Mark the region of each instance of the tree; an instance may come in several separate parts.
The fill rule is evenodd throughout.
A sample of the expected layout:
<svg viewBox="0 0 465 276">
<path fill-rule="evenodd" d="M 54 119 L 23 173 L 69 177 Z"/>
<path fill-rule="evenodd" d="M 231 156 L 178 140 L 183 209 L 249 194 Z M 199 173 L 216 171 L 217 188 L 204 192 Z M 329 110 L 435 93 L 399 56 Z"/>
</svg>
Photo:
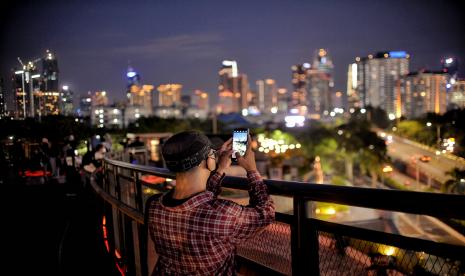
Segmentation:
<svg viewBox="0 0 465 276">
<path fill-rule="evenodd" d="M 452 179 L 447 180 L 444 185 L 443 188 L 444 191 L 449 193 L 464 194 L 465 194 L 465 170 L 462 170 L 458 168 L 454 168 L 454 169 L 446 173 L 448 175 L 452 177 Z"/>
</svg>

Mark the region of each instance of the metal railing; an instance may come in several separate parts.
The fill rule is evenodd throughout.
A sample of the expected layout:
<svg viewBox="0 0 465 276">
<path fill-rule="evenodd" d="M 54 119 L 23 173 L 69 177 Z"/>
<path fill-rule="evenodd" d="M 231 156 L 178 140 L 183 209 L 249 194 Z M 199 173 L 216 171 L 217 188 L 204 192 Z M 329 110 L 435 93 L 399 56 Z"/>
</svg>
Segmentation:
<svg viewBox="0 0 465 276">
<path fill-rule="evenodd" d="M 317 275 L 395 275 L 429 273 L 433 275 L 463 275 L 465 271 L 465 246 L 439 242 L 363 228 L 359 226 L 336 223 L 318 219 L 314 215 L 314 203 L 322 202 L 446 218 L 465 219 L 465 196 L 445 194 L 341 186 L 270 180 L 264 180 L 271 194 L 292 201 L 292 213 L 276 213 L 276 222 L 269 226 L 255 237 L 238 248 L 238 259 L 250 263 L 268 274 Z M 163 192 L 163 185 L 155 185 L 144 182 L 144 178 L 148 175 L 174 179 L 175 175 L 166 169 L 132 164 L 120 161 L 104 159 L 104 174 L 101 181 L 91 181 L 91 185 L 104 201 L 107 208 L 103 215 L 107 249 L 115 254 L 119 269 L 129 275 L 148 275 L 154 264 L 154 258 L 147 249 L 150 244 L 144 223 L 144 206 L 146 201 L 152 194 Z M 237 177 L 226 177 L 221 186 L 239 190 L 248 190 L 247 179 Z"/>
</svg>

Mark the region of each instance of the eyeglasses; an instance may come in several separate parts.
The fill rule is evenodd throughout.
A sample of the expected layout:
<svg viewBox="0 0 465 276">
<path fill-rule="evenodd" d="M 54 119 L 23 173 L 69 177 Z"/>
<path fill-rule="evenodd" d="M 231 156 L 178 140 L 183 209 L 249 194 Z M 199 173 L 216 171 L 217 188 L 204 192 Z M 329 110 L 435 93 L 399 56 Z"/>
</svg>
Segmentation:
<svg viewBox="0 0 465 276">
<path fill-rule="evenodd" d="M 217 159 L 218 154 L 217 150 L 212 149 L 211 151 L 207 156 L 207 158 L 211 158 L 215 160 Z"/>
</svg>

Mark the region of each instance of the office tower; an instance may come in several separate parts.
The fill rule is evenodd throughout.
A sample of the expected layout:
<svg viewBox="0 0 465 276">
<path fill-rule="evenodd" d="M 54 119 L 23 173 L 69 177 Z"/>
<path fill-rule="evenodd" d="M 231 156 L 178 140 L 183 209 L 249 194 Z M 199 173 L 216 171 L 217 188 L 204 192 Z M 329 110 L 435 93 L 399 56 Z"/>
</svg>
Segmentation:
<svg viewBox="0 0 465 276">
<path fill-rule="evenodd" d="M 155 86 L 151 85 L 132 85 L 130 89 L 129 106 L 138 106 L 138 107 L 146 109 L 148 113 L 151 113 L 153 104 L 152 103 L 152 92 Z"/>
<path fill-rule="evenodd" d="M 240 112 L 243 110 L 248 108 L 249 102 L 249 85 L 247 75 L 243 74 L 239 74 L 236 60 L 235 61 L 224 60 L 222 64 L 222 67 L 219 72 L 218 101 L 217 113 L 223 113 Z"/>
<path fill-rule="evenodd" d="M 126 74 L 127 80 L 127 89 L 126 93 L 128 102 L 128 106 L 137 107 L 141 109 L 145 109 L 145 113 L 152 114 L 153 101 L 152 94 L 154 87 L 153 85 L 145 85 L 141 84 L 141 79 L 139 74 L 130 66 Z"/>
<path fill-rule="evenodd" d="M 308 79 L 310 68 L 311 67 L 309 63 L 302 64 L 298 64 L 291 67 L 292 71 L 292 80 L 293 90 L 290 96 L 289 109 L 297 109 L 301 110 L 302 115 L 306 115 L 307 108 L 308 90 L 308 83 L 309 79 Z"/>
<path fill-rule="evenodd" d="M 315 51 L 311 68 L 308 71 L 308 90 L 307 99 L 308 113 L 313 116 L 317 117 L 328 113 L 332 108 L 332 89 L 334 85 L 333 76 L 333 69 L 334 67 L 331 59 L 326 49 L 319 49 Z"/>
<path fill-rule="evenodd" d="M 140 86 L 140 75 L 130 66 L 129 66 L 126 74 L 127 80 L 127 86 L 126 95 L 129 103 L 131 104 L 132 98 L 131 92 L 133 86 Z"/>
<path fill-rule="evenodd" d="M 264 112 L 269 113 L 277 109 L 278 101 L 278 92 L 277 88 L 276 81 L 272 79 L 265 79 L 264 84 L 264 97 L 263 95 L 264 103 Z"/>
<path fill-rule="evenodd" d="M 465 80 L 456 80 L 451 86 L 448 92 L 448 110 L 455 109 L 461 109 L 465 108 Z"/>
<path fill-rule="evenodd" d="M 413 72 L 401 78 L 397 81 L 396 96 L 396 103 L 395 101 L 396 111 L 394 114 L 398 117 L 402 115 L 408 118 L 417 118 L 421 117 L 426 113 L 430 112 L 438 114 L 442 114 L 446 112 L 447 102 L 446 86 L 448 77 L 446 73 L 442 72 L 421 71 L 419 72 Z"/>
<path fill-rule="evenodd" d="M 55 56 L 51 51 L 47 50 L 45 55 L 42 59 L 42 72 L 41 76 L 41 80 L 40 91 L 35 90 L 34 95 L 36 109 L 36 116 L 57 115 L 60 113 L 60 100 L 59 77 L 58 62 Z"/>
<path fill-rule="evenodd" d="M 107 92 L 105 91 L 96 91 L 92 97 L 92 102 L 91 100 L 92 106 L 108 106 L 108 101 Z"/>
<path fill-rule="evenodd" d="M 363 100 L 360 94 L 360 90 L 358 88 L 357 90 L 358 84 L 358 67 L 357 63 L 351 63 L 353 64 L 349 64 L 348 68 L 347 83 L 347 92 L 346 92 L 348 107 L 350 109 L 357 108 L 361 108 L 365 105 L 363 105 Z"/>
<path fill-rule="evenodd" d="M 72 90 L 70 89 L 68 85 L 63 85 L 61 91 L 61 96 L 60 94 L 61 100 L 61 104 L 60 108 L 61 114 L 65 115 L 66 116 L 72 116 L 74 113 L 74 102 L 73 104 L 74 98 L 74 94 Z"/>
<path fill-rule="evenodd" d="M 3 78 L 0 78 L 0 119 L 4 118 L 6 115 L 6 111 L 7 109 L 6 104 L 6 100 L 5 98 L 6 94 L 4 89 L 4 85 Z"/>
<path fill-rule="evenodd" d="M 370 55 L 365 58 L 356 57 L 357 71 L 357 86 L 356 88 L 357 94 L 362 100 L 364 107 L 370 105 L 374 107 L 379 107 L 383 109 L 389 114 L 398 114 L 395 109 L 396 95 L 396 84 L 400 77 L 408 73 L 409 71 L 409 55 L 404 51 L 392 51 L 388 52 L 380 52 L 375 55 Z"/>
<path fill-rule="evenodd" d="M 209 110 L 209 100 L 208 93 L 204 91 L 200 90 L 195 90 L 192 97 L 192 105 L 201 110 L 205 110 L 207 113 Z"/>
<path fill-rule="evenodd" d="M 283 113 L 287 113 L 288 111 L 289 95 L 288 97 L 287 89 L 285 88 L 280 88 L 278 89 L 277 100 L 277 111 Z"/>
<path fill-rule="evenodd" d="M 160 85 L 157 89 L 159 93 L 159 101 L 158 106 L 169 107 L 175 107 L 180 105 L 181 95 L 182 85 L 180 84 L 166 84 L 162 85 Z"/>
<path fill-rule="evenodd" d="M 21 65 L 20 69 L 15 70 L 12 80 L 16 104 L 15 118 L 35 117 L 40 119 L 40 117 L 48 115 L 58 115 L 60 112 L 60 96 L 58 82 L 58 62 L 53 53 L 47 50 L 44 57 L 31 60 L 25 64 L 18 58 Z M 40 62 L 41 67 L 41 71 L 37 66 Z"/>
<path fill-rule="evenodd" d="M 35 103 L 35 94 L 41 91 L 40 87 L 41 83 L 41 77 L 34 63 L 32 62 L 28 62 L 27 65 L 23 65 L 21 69 L 15 70 L 12 78 L 13 88 L 15 99 L 16 106 L 15 111 L 15 119 L 23 119 L 27 117 L 35 117 L 38 103 Z"/>
<path fill-rule="evenodd" d="M 83 96 L 80 97 L 79 102 L 79 106 L 76 111 L 78 117 L 88 117 L 91 115 L 92 103 L 92 96 L 90 90 L 89 92 L 88 90 L 87 95 Z"/>
<path fill-rule="evenodd" d="M 59 90 L 58 77 L 59 70 L 58 69 L 58 62 L 54 54 L 48 50 L 47 50 L 45 55 L 42 60 L 42 74 L 43 80 L 42 85 L 44 86 L 40 89 L 45 92 L 58 92 Z"/>
</svg>

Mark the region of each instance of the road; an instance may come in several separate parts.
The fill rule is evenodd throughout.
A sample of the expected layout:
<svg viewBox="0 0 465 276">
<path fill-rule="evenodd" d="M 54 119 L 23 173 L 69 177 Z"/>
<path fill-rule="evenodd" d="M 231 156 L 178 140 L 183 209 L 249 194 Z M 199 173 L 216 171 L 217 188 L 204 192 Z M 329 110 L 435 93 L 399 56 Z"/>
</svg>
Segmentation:
<svg viewBox="0 0 465 276">
<path fill-rule="evenodd" d="M 420 171 L 443 183 L 449 178 L 445 173 L 457 167 L 465 170 L 465 164 L 456 160 L 453 160 L 448 157 L 442 155 L 436 156 L 435 153 L 425 148 L 420 147 L 415 143 L 407 139 L 392 135 L 393 137 L 393 141 L 387 145 L 388 153 L 389 156 L 394 159 L 398 159 L 408 163 L 412 162 L 412 160 L 416 160 L 416 164 L 418 164 Z M 431 160 L 427 163 L 419 161 L 418 158 L 423 155 L 430 156 Z"/>
</svg>

